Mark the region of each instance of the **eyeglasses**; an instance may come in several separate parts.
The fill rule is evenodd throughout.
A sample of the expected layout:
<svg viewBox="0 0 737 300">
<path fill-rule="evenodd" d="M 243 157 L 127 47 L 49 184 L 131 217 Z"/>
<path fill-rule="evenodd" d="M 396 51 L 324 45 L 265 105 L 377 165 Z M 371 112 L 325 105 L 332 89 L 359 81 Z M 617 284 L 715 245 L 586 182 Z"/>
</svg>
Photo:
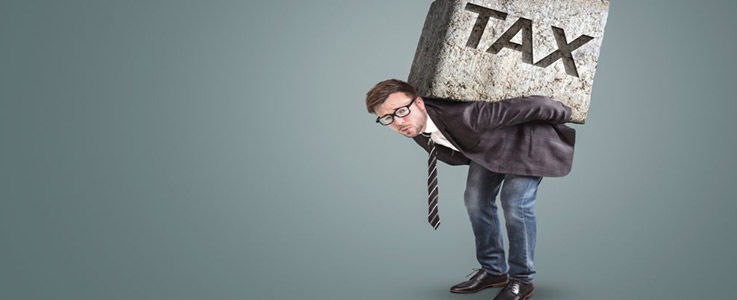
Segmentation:
<svg viewBox="0 0 737 300">
<path fill-rule="evenodd" d="M 376 122 L 384 126 L 390 125 L 394 120 L 394 116 L 401 118 L 406 116 L 410 114 L 411 112 L 409 108 L 414 102 L 417 98 L 416 96 L 408 105 L 395 109 L 394 113 L 390 114 L 382 115 L 384 116 L 377 117 Z"/>
</svg>

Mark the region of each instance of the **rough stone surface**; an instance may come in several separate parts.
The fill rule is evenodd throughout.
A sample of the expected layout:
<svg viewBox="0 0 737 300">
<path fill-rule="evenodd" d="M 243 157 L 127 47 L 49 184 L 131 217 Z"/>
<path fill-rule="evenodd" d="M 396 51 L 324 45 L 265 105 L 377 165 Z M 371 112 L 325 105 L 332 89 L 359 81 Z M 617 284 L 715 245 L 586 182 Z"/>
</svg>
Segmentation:
<svg viewBox="0 0 737 300">
<path fill-rule="evenodd" d="M 436 0 L 431 4 L 418 45 L 408 81 L 417 87 L 419 95 L 461 101 L 495 101 L 529 95 L 543 95 L 562 102 L 573 108 L 572 122 L 584 123 L 588 110 L 595 71 L 608 13 L 609 1 L 599 0 L 474 0 L 470 1 L 452 0 Z M 488 22 L 484 25 L 484 16 L 488 16 Z"/>
</svg>

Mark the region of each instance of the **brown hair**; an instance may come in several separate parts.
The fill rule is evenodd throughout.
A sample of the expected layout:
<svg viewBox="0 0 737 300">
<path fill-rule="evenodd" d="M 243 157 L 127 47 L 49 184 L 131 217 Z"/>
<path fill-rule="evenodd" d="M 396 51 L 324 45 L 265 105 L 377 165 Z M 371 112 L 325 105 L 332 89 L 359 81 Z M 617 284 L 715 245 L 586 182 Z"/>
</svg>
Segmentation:
<svg viewBox="0 0 737 300">
<path fill-rule="evenodd" d="M 416 89 L 410 84 L 404 81 L 393 79 L 389 79 L 378 83 L 367 93 L 366 100 L 366 106 L 369 113 L 375 113 L 375 108 L 385 102 L 388 96 L 396 92 L 403 92 L 409 97 L 414 98 L 418 97 Z"/>
</svg>

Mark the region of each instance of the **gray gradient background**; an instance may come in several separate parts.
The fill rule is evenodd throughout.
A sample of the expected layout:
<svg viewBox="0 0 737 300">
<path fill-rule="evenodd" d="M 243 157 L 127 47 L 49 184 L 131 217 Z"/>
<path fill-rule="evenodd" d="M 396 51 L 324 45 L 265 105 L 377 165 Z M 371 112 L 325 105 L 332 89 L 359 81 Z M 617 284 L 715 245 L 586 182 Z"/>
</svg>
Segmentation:
<svg viewBox="0 0 737 300">
<path fill-rule="evenodd" d="M 425 221 L 425 153 L 411 141 L 375 124 L 362 105 L 366 90 L 382 79 L 407 76 L 430 0 L 396 1 L 1 1 L 0 13 L 0 300 L 70 299 L 492 299 L 495 289 L 471 295 L 452 295 L 447 289 L 476 267 L 472 235 L 462 202 L 466 167 L 440 166 L 442 227 L 435 233 Z M 539 219 L 535 299 L 732 299 L 737 238 L 735 177 L 737 136 L 734 131 L 737 40 L 734 34 L 737 3 L 725 1 L 614 1 L 611 5 L 587 125 L 576 125 L 578 141 L 573 171 L 568 177 L 543 180 L 536 209 Z"/>
</svg>

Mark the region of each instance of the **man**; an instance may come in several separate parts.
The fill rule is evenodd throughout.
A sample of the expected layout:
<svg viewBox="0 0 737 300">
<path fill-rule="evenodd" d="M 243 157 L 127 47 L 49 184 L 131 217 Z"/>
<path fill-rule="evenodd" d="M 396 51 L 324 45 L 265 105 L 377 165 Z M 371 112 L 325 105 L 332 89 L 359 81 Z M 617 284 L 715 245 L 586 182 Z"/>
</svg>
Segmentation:
<svg viewBox="0 0 737 300">
<path fill-rule="evenodd" d="M 436 229 L 439 224 L 436 197 L 434 157 L 450 165 L 470 165 L 464 199 L 475 237 L 477 259 L 481 267 L 471 279 L 451 287 L 450 291 L 456 293 L 474 293 L 489 287 L 504 286 L 494 300 L 522 300 L 531 297 L 534 292 L 533 279 L 535 273 L 533 263 L 536 234 L 536 221 L 533 209 L 538 185 L 543 177 L 565 176 L 571 170 L 575 130 L 562 124 L 570 121 L 571 109 L 558 102 L 542 96 L 534 96 L 510 99 L 498 102 L 459 102 L 419 97 L 414 87 L 403 81 L 391 79 L 379 83 L 367 93 L 366 103 L 368 112 L 378 115 L 377 122 L 415 141 L 430 154 L 430 175 L 429 183 L 430 203 L 428 220 Z M 498 194 L 504 212 L 509 243 L 508 263 L 505 256 L 495 198 Z"/>
</svg>

